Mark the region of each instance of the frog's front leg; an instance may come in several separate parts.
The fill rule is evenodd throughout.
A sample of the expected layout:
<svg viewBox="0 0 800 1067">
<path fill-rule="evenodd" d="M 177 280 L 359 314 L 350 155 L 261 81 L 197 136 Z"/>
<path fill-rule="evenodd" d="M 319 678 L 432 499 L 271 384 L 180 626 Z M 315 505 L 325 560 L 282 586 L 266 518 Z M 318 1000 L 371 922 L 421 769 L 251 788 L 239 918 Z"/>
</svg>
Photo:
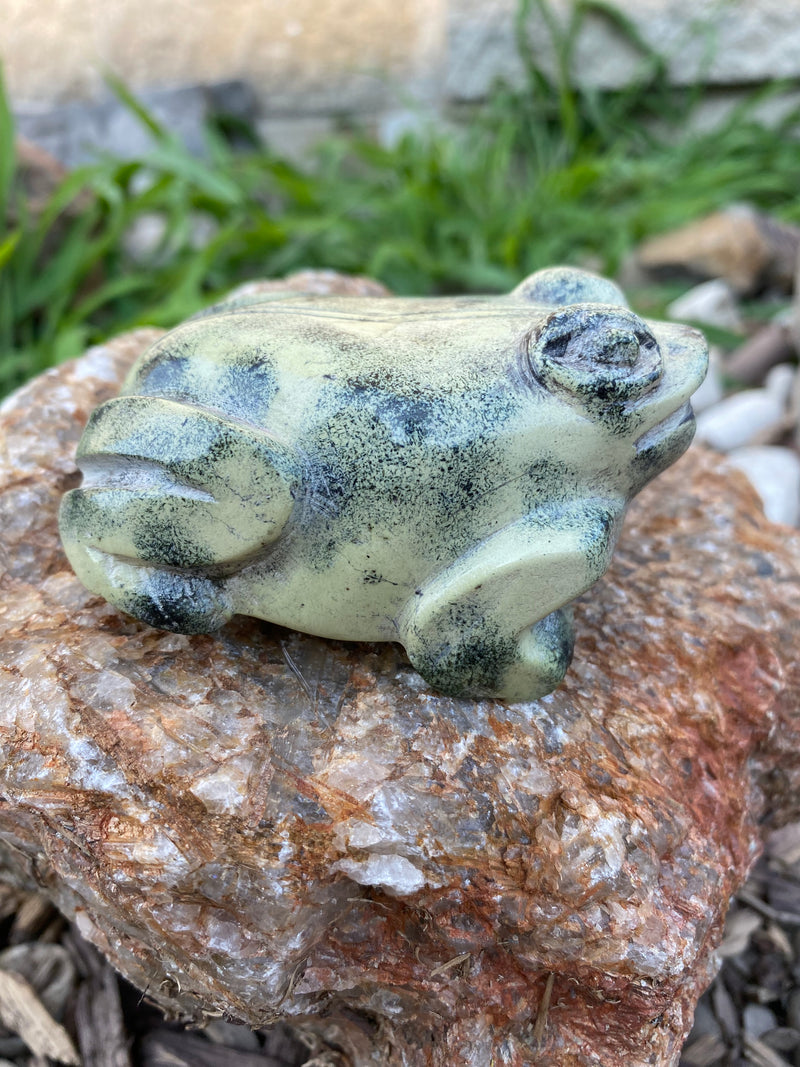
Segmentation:
<svg viewBox="0 0 800 1067">
<path fill-rule="evenodd" d="M 594 500 L 542 509 L 499 531 L 442 572 L 416 594 L 400 619 L 400 637 L 416 670 L 435 688 L 451 695 L 528 701 L 546 694 L 560 683 L 572 659 L 573 635 L 569 602 L 594 583 L 606 570 L 622 519 L 622 501 Z"/>
</svg>

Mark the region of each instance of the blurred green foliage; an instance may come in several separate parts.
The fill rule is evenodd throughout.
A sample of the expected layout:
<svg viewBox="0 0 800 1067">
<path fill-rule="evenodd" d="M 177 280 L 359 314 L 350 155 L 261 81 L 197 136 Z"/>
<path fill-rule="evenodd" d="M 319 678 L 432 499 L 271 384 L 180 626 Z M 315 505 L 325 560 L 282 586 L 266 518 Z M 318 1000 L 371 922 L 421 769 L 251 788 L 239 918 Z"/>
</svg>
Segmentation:
<svg viewBox="0 0 800 1067">
<path fill-rule="evenodd" d="M 570 53 L 582 19 L 589 12 L 619 21 L 618 13 L 600 0 L 579 0 L 566 27 L 550 22 L 556 74 L 548 76 L 530 63 L 524 91 L 498 86 L 486 103 L 453 128 L 420 128 L 389 148 L 352 132 L 324 142 L 307 169 L 287 163 L 250 135 L 247 146 L 232 147 L 224 119 L 208 128 L 206 158 L 197 160 L 118 83 L 112 87 L 155 136 L 152 149 L 135 161 L 103 157 L 69 174 L 44 211 L 33 217 L 15 180 L 14 129 L 7 99 L 0 82 L 0 396 L 41 370 L 118 331 L 144 324 L 171 326 L 243 279 L 278 275 L 301 267 L 328 267 L 377 277 L 399 294 L 508 289 L 529 271 L 558 262 L 589 264 L 612 274 L 638 240 L 734 201 L 745 200 L 799 222 L 800 114 L 794 112 L 770 130 L 755 121 L 757 107 L 778 85 L 751 97 L 714 130 L 701 132 L 689 123 L 699 93 L 667 86 L 663 62 L 632 36 L 642 55 L 641 75 L 623 92 L 599 93 L 577 87 L 570 82 Z M 126 238 L 137 221 L 156 214 L 165 224 L 157 247 L 143 259 L 131 256 Z M 551 19 L 546 0 L 522 0 L 519 25 L 521 37 L 531 8 Z M 210 236 L 198 248 L 198 227 Z"/>
</svg>

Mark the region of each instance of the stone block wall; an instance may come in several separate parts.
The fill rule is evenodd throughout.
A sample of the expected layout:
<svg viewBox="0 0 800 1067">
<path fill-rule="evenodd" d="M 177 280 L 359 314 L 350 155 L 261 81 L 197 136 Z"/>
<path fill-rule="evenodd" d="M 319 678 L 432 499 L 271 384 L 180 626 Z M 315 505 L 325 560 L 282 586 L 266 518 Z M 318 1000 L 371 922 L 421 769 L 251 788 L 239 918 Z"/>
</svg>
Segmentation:
<svg viewBox="0 0 800 1067">
<path fill-rule="evenodd" d="M 103 71 L 110 70 L 138 89 L 242 79 L 254 84 L 270 111 L 342 110 L 380 106 L 384 84 L 415 78 L 426 64 L 444 0 L 366 0 L 356 5 L 338 0 L 153 0 L 64 0 L 36 5 L 28 0 L 0 0 L 0 54 L 12 96 L 23 101 L 60 100 L 95 97 L 102 89 Z M 433 53 L 442 50 L 437 41 Z"/>
<path fill-rule="evenodd" d="M 339 0 L 111 0 L 65 0 L 41 5 L 25 0 L 0 0 L 0 60 L 19 114 L 39 116 L 53 106 L 103 98 L 103 72 L 112 71 L 137 91 L 156 91 L 239 80 L 252 86 L 265 131 L 281 139 L 313 140 L 341 114 L 373 119 L 391 133 L 410 114 L 437 114 L 452 104 L 480 101 L 498 77 L 517 83 L 523 76 L 515 27 L 519 0 L 364 0 L 356 5 Z M 739 88 L 776 78 L 800 78 L 800 0 L 611 0 L 644 43 L 666 55 L 674 82 Z M 575 77 L 605 89 L 628 84 L 640 68 L 643 53 L 605 17 L 587 17 L 575 49 Z M 526 38 L 537 63 L 551 67 L 553 49 L 538 0 L 527 0 Z M 564 25 L 574 7 L 573 0 L 545 0 L 557 21 Z"/>
<path fill-rule="evenodd" d="M 650 47 L 666 58 L 671 79 L 676 84 L 706 83 L 713 86 L 741 87 L 780 78 L 800 77 L 800 0 L 613 0 L 612 5 L 633 32 L 629 34 L 614 26 L 614 19 L 594 13 L 584 20 L 574 48 L 572 76 L 581 83 L 605 89 L 621 88 L 635 79 Z M 516 45 L 515 19 L 519 0 L 448 0 L 445 62 L 442 67 L 444 96 L 470 101 L 484 97 L 494 79 L 502 75 L 513 81 L 523 76 Z M 533 58 L 545 68 L 554 69 L 551 36 L 536 0 L 527 4 L 526 36 Z M 574 7 L 573 0 L 549 0 L 547 5 L 559 27 L 566 27 Z M 635 35 L 642 41 L 639 49 L 630 42 Z"/>
</svg>

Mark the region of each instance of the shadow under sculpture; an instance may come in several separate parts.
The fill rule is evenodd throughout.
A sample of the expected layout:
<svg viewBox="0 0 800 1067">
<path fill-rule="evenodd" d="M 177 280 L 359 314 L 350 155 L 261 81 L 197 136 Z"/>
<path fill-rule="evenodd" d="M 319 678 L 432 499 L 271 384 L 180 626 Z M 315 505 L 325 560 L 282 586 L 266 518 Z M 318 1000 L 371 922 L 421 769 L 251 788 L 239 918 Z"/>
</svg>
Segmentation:
<svg viewBox="0 0 800 1067">
<path fill-rule="evenodd" d="M 412 299 L 271 294 L 230 300 L 183 324 L 156 342 L 134 366 L 119 395 L 94 411 L 77 451 L 83 485 L 65 494 L 60 513 L 61 536 L 71 564 L 86 586 L 126 612 L 156 627 L 187 634 L 213 632 L 237 612 L 320 636 L 357 641 L 399 641 L 426 682 L 447 695 L 531 701 L 559 685 L 572 659 L 573 637 L 570 603 L 606 572 L 629 499 L 687 449 L 695 427 L 689 399 L 704 377 L 708 358 L 702 335 L 687 326 L 641 320 L 612 282 L 576 269 L 554 268 L 534 273 L 507 296 Z"/>
</svg>

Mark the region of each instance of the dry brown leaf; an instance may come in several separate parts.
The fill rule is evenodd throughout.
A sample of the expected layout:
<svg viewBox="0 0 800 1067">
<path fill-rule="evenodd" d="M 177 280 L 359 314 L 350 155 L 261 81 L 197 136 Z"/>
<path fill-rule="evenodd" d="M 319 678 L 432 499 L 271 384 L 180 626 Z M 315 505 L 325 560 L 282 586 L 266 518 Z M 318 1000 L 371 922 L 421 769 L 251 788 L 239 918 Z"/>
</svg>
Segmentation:
<svg viewBox="0 0 800 1067">
<path fill-rule="evenodd" d="M 730 915 L 726 923 L 724 938 L 718 949 L 719 957 L 726 958 L 737 955 L 747 948 L 751 936 L 763 923 L 763 918 L 754 911 L 748 908 L 741 908 L 734 913 Z"/>
<path fill-rule="evenodd" d="M 787 934 L 782 927 L 774 923 L 770 923 L 766 930 L 766 935 L 775 947 L 777 951 L 789 960 L 793 960 L 795 953 L 791 942 Z"/>
<path fill-rule="evenodd" d="M 46 924 L 53 917 L 55 910 L 51 900 L 42 894 L 34 893 L 25 897 L 16 913 L 9 935 L 9 944 L 15 945 L 30 941 Z"/>
<path fill-rule="evenodd" d="M 6 883 L 0 883 L 0 921 L 5 919 L 14 914 L 18 909 L 25 894 L 20 890 Z M 3 1067 L 1 1060 L 0 1067 Z"/>
<path fill-rule="evenodd" d="M 744 1040 L 744 1049 L 749 1063 L 753 1064 L 753 1067 L 791 1067 L 790 1063 L 781 1055 L 759 1040 L 745 1035 Z"/>
<path fill-rule="evenodd" d="M 92 976 L 82 984 L 78 993 L 75 1014 L 75 1025 L 84 1067 L 132 1067 L 116 975 L 107 964 L 99 973 Z"/>
<path fill-rule="evenodd" d="M 454 957 L 430 971 L 430 977 L 434 977 L 451 969 L 459 966 L 469 960 L 471 956 L 471 952 L 465 952 Z"/>
<path fill-rule="evenodd" d="M 4 1026 L 18 1035 L 33 1053 L 48 1057 L 59 1062 L 80 1067 L 81 1062 L 76 1049 L 66 1030 L 54 1020 L 42 1003 L 30 983 L 20 976 L 11 972 L 0 971 L 0 1021 Z"/>
<path fill-rule="evenodd" d="M 140 1057 L 143 1067 L 283 1067 L 284 1062 L 267 1055 L 242 1052 L 232 1048 L 213 1044 L 198 1036 L 159 1030 L 147 1035 L 141 1043 Z"/>
<path fill-rule="evenodd" d="M 682 1067 L 711 1067 L 720 1061 L 727 1051 L 725 1043 L 718 1037 L 712 1034 L 705 1034 L 694 1041 L 683 1050 L 680 1063 Z"/>
</svg>

